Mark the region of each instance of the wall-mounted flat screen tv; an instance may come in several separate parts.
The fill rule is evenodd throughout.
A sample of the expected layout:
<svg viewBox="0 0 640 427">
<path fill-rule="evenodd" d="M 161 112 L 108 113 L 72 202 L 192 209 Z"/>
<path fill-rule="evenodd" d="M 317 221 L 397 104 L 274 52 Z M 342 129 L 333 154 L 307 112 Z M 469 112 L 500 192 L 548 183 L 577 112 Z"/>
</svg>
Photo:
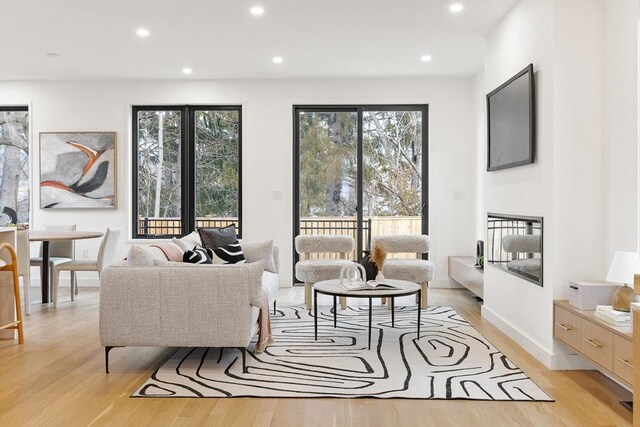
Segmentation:
<svg viewBox="0 0 640 427">
<path fill-rule="evenodd" d="M 493 171 L 533 163 L 534 159 L 535 133 L 535 94 L 533 64 L 529 64 L 528 66 L 487 95 L 488 142 L 487 171 Z"/>
</svg>

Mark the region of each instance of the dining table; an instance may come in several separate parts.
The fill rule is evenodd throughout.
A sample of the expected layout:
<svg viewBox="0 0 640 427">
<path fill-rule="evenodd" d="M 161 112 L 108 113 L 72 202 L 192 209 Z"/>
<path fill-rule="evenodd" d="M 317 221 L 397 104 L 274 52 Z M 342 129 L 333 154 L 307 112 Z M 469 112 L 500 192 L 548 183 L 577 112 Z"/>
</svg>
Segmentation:
<svg viewBox="0 0 640 427">
<path fill-rule="evenodd" d="M 42 242 L 42 280 L 41 284 L 42 294 L 42 304 L 51 302 L 51 298 L 49 278 L 49 245 L 51 241 L 80 240 L 98 238 L 102 237 L 105 233 L 94 231 L 64 231 L 42 230 L 29 231 L 29 241 L 34 242 Z"/>
</svg>

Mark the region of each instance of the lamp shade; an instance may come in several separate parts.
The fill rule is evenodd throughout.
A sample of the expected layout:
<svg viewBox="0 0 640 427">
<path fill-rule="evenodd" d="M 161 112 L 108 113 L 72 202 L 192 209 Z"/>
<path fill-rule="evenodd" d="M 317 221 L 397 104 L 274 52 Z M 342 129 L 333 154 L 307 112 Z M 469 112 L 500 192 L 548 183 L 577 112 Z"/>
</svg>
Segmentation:
<svg viewBox="0 0 640 427">
<path fill-rule="evenodd" d="M 639 254 L 635 252 L 616 251 L 606 278 L 606 281 L 618 283 L 633 283 L 634 278 L 634 274 L 640 273 L 640 261 Z"/>
</svg>

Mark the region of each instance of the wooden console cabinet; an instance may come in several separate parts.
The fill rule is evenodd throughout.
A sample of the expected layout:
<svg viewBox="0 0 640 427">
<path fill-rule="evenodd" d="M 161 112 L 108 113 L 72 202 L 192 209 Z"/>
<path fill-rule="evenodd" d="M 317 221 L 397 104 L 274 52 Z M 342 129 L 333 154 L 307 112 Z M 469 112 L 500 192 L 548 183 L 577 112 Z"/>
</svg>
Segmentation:
<svg viewBox="0 0 640 427">
<path fill-rule="evenodd" d="M 587 311 L 578 309 L 565 300 L 555 300 L 554 305 L 554 337 L 566 344 L 577 352 L 585 356 L 628 386 L 633 389 L 633 338 L 629 327 L 616 327 L 595 317 L 593 311 Z"/>
<path fill-rule="evenodd" d="M 475 264 L 475 257 L 469 256 L 448 256 L 448 263 L 449 277 L 455 281 L 468 289 L 480 298 L 483 298 L 483 289 L 484 279 L 483 270 L 474 266 Z"/>
</svg>

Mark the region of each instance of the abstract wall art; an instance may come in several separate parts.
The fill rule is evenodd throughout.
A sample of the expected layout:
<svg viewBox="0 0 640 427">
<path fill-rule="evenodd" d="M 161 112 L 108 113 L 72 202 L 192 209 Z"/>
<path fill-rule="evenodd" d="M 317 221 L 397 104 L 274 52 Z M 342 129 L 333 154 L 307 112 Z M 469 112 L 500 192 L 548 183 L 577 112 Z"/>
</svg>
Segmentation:
<svg viewBox="0 0 640 427">
<path fill-rule="evenodd" d="M 85 208 L 116 208 L 116 146 L 117 132 L 42 132 L 40 136 L 40 207 L 44 209 Z"/>
</svg>

